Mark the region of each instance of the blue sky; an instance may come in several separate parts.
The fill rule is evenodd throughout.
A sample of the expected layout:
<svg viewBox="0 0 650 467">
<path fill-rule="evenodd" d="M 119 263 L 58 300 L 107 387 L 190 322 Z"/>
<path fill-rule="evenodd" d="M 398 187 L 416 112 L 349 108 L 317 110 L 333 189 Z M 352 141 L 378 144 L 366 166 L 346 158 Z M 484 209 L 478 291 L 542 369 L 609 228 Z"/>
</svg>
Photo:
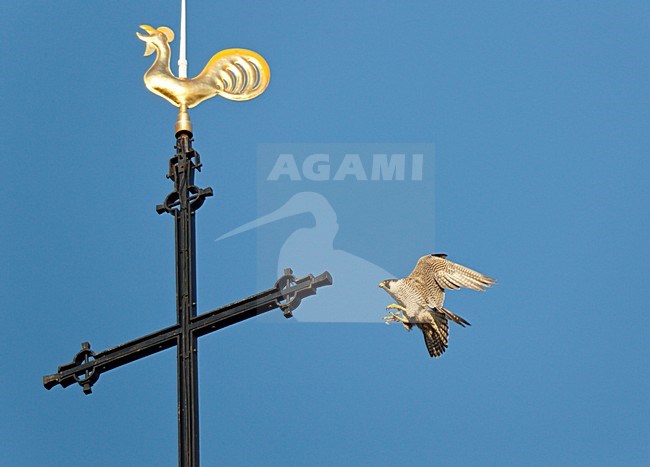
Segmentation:
<svg viewBox="0 0 650 467">
<path fill-rule="evenodd" d="M 265 95 L 244 104 L 216 98 L 191 111 L 196 141 L 204 166 L 196 183 L 216 190 L 197 215 L 199 311 L 207 311 L 273 285 L 283 238 L 316 222 L 304 213 L 216 243 L 214 239 L 281 206 L 292 192 L 317 191 L 327 194 L 340 226 L 332 248 L 366 259 L 402 278 L 423 254 L 439 252 L 498 279 L 498 285 L 484 294 L 468 291 L 450 293 L 445 305 L 471 322 L 472 328 L 451 327 L 450 348 L 441 359 L 429 359 L 420 335 L 395 325 L 255 319 L 199 340 L 201 451 L 203 465 L 430 465 L 646 465 L 650 460 L 647 285 L 648 227 L 649 7 L 646 2 L 391 2 L 385 1 L 273 2 L 188 0 L 188 55 L 190 76 L 196 74 L 217 50 L 241 46 L 261 53 L 271 66 L 272 81 Z M 174 141 L 175 108 L 146 90 L 141 77 L 152 62 L 135 34 L 140 24 L 179 26 L 177 1 L 99 2 L 9 1 L 2 5 L 3 176 L 0 189 L 5 202 L 0 232 L 4 253 L 1 291 L 3 402 L 1 458 L 6 465 L 176 465 L 176 352 L 169 350 L 103 375 L 88 397 L 77 386 L 44 390 L 40 379 L 71 359 L 86 340 L 97 352 L 174 323 L 173 223 L 153 210 L 172 188 L 165 176 Z M 272 144 L 296 150 L 304 143 L 326 152 L 335 147 L 435 147 L 420 185 L 381 183 L 367 186 L 348 179 L 341 190 L 332 182 L 276 190 L 263 181 L 261 154 Z M 391 299 L 376 289 L 378 324 Z M 296 314 L 314 309 L 325 290 Z"/>
</svg>

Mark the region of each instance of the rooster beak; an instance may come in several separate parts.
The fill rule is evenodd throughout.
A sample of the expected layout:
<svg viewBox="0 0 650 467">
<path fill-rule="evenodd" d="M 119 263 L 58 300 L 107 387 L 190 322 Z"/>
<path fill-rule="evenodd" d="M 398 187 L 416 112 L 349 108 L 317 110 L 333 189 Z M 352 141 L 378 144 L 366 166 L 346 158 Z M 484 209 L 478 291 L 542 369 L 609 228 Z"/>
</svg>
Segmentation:
<svg viewBox="0 0 650 467">
<path fill-rule="evenodd" d="M 150 42 L 146 42 L 144 56 L 148 56 L 152 54 L 156 49 L 154 45 Z"/>
<path fill-rule="evenodd" d="M 151 35 L 155 34 L 157 32 L 156 29 L 148 25 L 141 25 L 140 28 L 144 30 Z"/>
<path fill-rule="evenodd" d="M 156 51 L 156 47 L 152 42 L 155 36 L 159 36 L 161 32 L 166 38 L 168 42 L 172 42 L 174 38 L 174 34 L 172 30 L 164 26 L 156 29 L 148 25 L 142 25 L 139 27 L 148 33 L 147 35 L 136 32 L 136 36 L 146 44 L 144 56 L 150 55 Z"/>
<path fill-rule="evenodd" d="M 155 46 L 151 42 L 151 34 L 158 32 L 151 27 L 146 25 L 139 26 L 150 34 L 148 35 L 142 34 L 136 31 L 136 36 L 145 43 L 145 49 L 144 56 L 151 55 L 155 50 Z"/>
<path fill-rule="evenodd" d="M 145 34 L 136 33 L 136 36 L 141 40 L 145 42 L 145 49 L 144 56 L 146 56 L 150 55 L 155 51 L 155 47 L 150 41 L 150 36 L 144 35 Z"/>
</svg>

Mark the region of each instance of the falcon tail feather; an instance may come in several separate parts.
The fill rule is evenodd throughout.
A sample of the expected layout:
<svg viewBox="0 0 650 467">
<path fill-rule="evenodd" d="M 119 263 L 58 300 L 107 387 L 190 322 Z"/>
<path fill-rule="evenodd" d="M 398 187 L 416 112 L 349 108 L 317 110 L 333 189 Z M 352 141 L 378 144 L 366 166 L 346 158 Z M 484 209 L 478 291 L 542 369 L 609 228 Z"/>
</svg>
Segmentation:
<svg viewBox="0 0 650 467">
<path fill-rule="evenodd" d="M 421 329 L 428 352 L 431 357 L 436 358 L 441 356 L 445 351 L 447 346 L 443 339 L 442 339 L 435 330 L 432 325 L 426 325 L 418 324 L 417 326 Z"/>
<path fill-rule="evenodd" d="M 471 326 L 471 324 L 460 316 L 456 315 L 447 309 L 443 308 L 442 307 L 442 312 L 444 313 L 447 318 L 455 322 L 461 326 L 463 327 L 467 326 Z"/>
<path fill-rule="evenodd" d="M 463 327 L 470 326 L 471 326 L 471 324 L 463 318 L 455 314 L 449 310 L 444 308 L 441 308 L 441 312 L 446 318 L 451 320 Z M 434 308 L 429 306 L 429 311 L 433 312 L 438 310 L 438 308 Z"/>
</svg>

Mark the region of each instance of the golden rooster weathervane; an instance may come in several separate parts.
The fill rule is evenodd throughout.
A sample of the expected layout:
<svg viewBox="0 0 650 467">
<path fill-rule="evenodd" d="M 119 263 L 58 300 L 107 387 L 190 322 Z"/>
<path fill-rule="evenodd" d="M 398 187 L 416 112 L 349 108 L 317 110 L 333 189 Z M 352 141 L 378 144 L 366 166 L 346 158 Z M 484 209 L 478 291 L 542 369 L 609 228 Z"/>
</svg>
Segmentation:
<svg viewBox="0 0 650 467">
<path fill-rule="evenodd" d="M 218 95 L 230 100 L 241 101 L 253 99 L 264 92 L 270 82 L 270 68 L 263 57 L 251 50 L 236 48 L 222 50 L 214 55 L 201 72 L 195 78 L 175 77 L 170 68 L 171 49 L 169 45 L 174 39 L 174 33 L 170 28 L 163 26 L 156 28 L 146 25 L 140 27 L 148 34 L 136 33 L 137 37 L 146 43 L 144 55 L 148 56 L 156 52 L 156 59 L 144 76 L 145 85 L 152 92 L 162 97 L 180 109 L 176 125 L 176 132 L 185 130 L 192 133 L 192 127 L 187 110 L 196 106 L 205 100 Z"/>
</svg>

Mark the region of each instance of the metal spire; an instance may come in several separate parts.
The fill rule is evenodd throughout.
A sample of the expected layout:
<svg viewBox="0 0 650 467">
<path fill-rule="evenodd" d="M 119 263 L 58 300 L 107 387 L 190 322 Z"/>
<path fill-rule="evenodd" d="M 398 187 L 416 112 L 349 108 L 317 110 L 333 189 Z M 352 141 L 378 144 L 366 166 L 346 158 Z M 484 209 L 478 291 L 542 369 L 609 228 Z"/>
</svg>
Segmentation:
<svg viewBox="0 0 650 467">
<path fill-rule="evenodd" d="M 197 315 L 195 218 L 197 211 L 213 193 L 210 187 L 203 189 L 194 185 L 195 174 L 202 166 L 199 155 L 192 147 L 192 133 L 187 130 L 182 130 L 176 134 L 176 152 L 169 162 L 169 172 L 166 177 L 174 182 L 174 189 L 156 209 L 159 214 L 170 213 L 175 219 L 176 291 L 176 324 L 110 349 L 95 353 L 88 342 L 82 343 L 82 348 L 69 363 L 59 366 L 57 373 L 43 376 L 43 385 L 48 390 L 58 385 L 66 387 L 78 382 L 85 394 L 91 394 L 93 386 L 102 374 L 112 369 L 175 346 L 177 350 L 178 432 L 178 467 L 198 467 L 200 463 L 199 432 L 198 338 L 218 330 L 278 308 L 289 318 L 304 298 L 316 294 L 318 288 L 332 284 L 332 276 L 326 271 L 316 277 L 311 274 L 299 279 L 294 276 L 291 269 L 287 268 L 272 288 L 217 309 Z"/>
<path fill-rule="evenodd" d="M 207 197 L 212 196 L 212 188 L 198 188 L 194 183 L 195 172 L 200 171 L 201 165 L 199 155 L 192 147 L 193 136 L 192 127 L 187 110 L 216 95 L 232 100 L 241 101 L 252 99 L 265 91 L 270 79 L 269 65 L 258 53 L 245 49 L 227 49 L 215 54 L 203 71 L 193 79 L 187 79 L 187 64 L 185 46 L 185 0 L 182 0 L 179 77 L 173 76 L 169 67 L 171 52 L 169 44 L 174 38 L 173 30 L 163 26 L 156 28 L 146 25 L 140 26 L 147 34 L 136 34 L 145 44 L 145 57 L 156 52 L 156 59 L 143 78 L 147 88 L 179 108 L 176 130 L 176 152 L 169 162 L 168 178 L 174 182 L 174 189 L 156 209 L 159 214 L 170 213 L 175 219 L 176 292 L 176 324 L 110 349 L 95 353 L 88 342 L 82 343 L 82 348 L 69 363 L 59 366 L 57 373 L 43 376 L 43 385 L 48 390 L 57 385 L 66 387 L 78 382 L 85 394 L 90 394 L 100 375 L 112 369 L 175 346 L 177 350 L 178 378 L 178 399 L 179 467 L 199 467 L 198 378 L 198 338 L 202 336 L 277 308 L 288 318 L 304 298 L 316 294 L 317 288 L 332 285 L 332 277 L 327 271 L 316 277 L 311 274 L 298 280 L 289 267 L 272 288 L 226 306 L 197 315 L 195 216 Z"/>
<path fill-rule="evenodd" d="M 187 78 L 187 67 L 188 63 L 186 57 L 186 0 L 181 0 L 181 8 L 180 31 L 180 45 L 178 65 L 178 76 L 182 79 Z"/>
</svg>

